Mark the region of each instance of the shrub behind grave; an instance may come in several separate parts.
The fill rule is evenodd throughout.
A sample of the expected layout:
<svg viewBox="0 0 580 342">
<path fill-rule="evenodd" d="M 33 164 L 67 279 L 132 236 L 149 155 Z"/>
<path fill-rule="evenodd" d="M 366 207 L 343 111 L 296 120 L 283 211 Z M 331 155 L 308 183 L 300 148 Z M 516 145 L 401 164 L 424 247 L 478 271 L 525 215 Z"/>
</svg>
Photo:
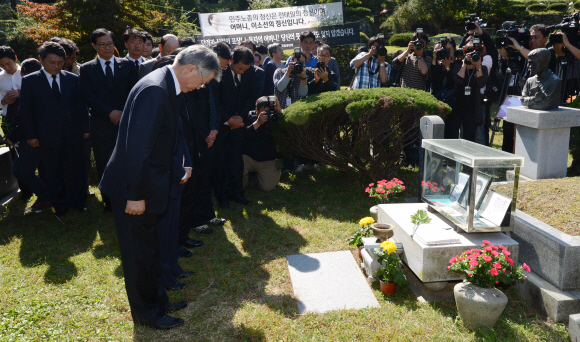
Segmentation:
<svg viewBox="0 0 580 342">
<path fill-rule="evenodd" d="M 399 167 L 398 161 L 404 146 L 408 145 L 412 137 L 418 130 L 420 118 L 425 115 L 439 115 L 443 118 L 450 112 L 450 108 L 428 93 L 412 89 L 400 88 L 377 88 L 348 91 L 329 92 L 312 96 L 293 104 L 286 109 L 275 131 L 280 149 L 327 164 L 343 171 L 347 171 L 353 168 L 371 180 L 384 178 Z"/>
</svg>

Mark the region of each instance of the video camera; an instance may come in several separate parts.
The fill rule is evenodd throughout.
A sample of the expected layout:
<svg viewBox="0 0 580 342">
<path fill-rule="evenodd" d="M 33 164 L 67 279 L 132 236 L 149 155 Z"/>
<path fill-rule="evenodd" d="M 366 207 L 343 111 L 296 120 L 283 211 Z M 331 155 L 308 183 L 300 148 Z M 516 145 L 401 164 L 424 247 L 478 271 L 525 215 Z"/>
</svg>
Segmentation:
<svg viewBox="0 0 580 342">
<path fill-rule="evenodd" d="M 580 40 L 579 34 L 580 22 L 579 24 L 580 15 L 580 11 L 570 15 L 565 16 L 560 24 L 555 25 L 546 27 L 549 30 L 559 30 L 564 33 L 565 33 L 571 43 Z M 549 42 L 553 44 L 563 43 L 563 36 L 558 34 L 551 34 L 549 38 Z"/>
<path fill-rule="evenodd" d="M 380 33 L 378 33 L 377 36 L 377 40 L 379 44 L 376 48 L 377 50 L 377 54 L 380 56 L 386 56 L 387 54 L 387 50 L 384 43 L 384 34 Z"/>
<path fill-rule="evenodd" d="M 446 59 L 450 57 L 450 52 L 446 47 L 447 43 L 448 45 L 448 41 L 447 37 L 440 39 L 439 44 L 441 45 L 441 49 L 439 49 L 436 53 L 436 59 L 439 60 Z"/>
<path fill-rule="evenodd" d="M 293 75 L 297 75 L 301 74 L 304 70 L 304 62 L 297 60 L 294 64 L 294 68 L 291 74 Z M 294 53 L 298 53 L 302 52 L 300 47 L 295 47 L 294 49 Z"/>
<path fill-rule="evenodd" d="M 507 21 L 502 24 L 502 29 L 496 31 L 497 37 L 495 40 L 496 49 L 505 48 L 510 52 L 516 52 L 508 46 L 513 44 L 509 38 L 513 38 L 521 45 L 527 48 L 530 36 L 529 30 L 524 27 L 525 24 L 517 25 L 515 21 Z"/>
<path fill-rule="evenodd" d="M 276 96 L 268 96 L 268 105 L 270 109 L 269 110 L 266 114 L 268 121 L 274 124 L 278 122 L 279 120 L 279 113 L 274 110 L 273 108 L 275 107 L 276 103 Z"/>
<path fill-rule="evenodd" d="M 464 20 L 466 24 L 465 29 L 467 31 L 475 30 L 476 28 L 476 23 L 478 24 L 480 28 L 483 28 L 487 26 L 487 22 L 486 24 L 483 19 L 479 18 L 476 13 L 473 13 L 468 16 L 464 17 Z"/>
</svg>

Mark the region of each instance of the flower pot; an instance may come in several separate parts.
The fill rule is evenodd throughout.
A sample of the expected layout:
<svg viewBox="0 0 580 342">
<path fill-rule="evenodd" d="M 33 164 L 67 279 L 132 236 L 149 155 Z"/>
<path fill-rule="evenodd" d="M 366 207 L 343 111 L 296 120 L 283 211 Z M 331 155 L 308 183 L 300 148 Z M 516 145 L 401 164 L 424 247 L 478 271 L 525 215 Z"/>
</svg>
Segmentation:
<svg viewBox="0 0 580 342">
<path fill-rule="evenodd" d="M 362 254 L 361 254 L 363 247 L 358 247 L 358 253 L 359 259 L 362 259 Z"/>
<path fill-rule="evenodd" d="M 379 223 L 375 223 L 371 225 L 373 233 L 374 238 L 375 236 L 379 241 L 377 242 L 382 242 L 388 239 L 393 236 L 394 232 L 394 226 L 390 224 Z"/>
<path fill-rule="evenodd" d="M 467 328 L 474 329 L 478 326 L 490 328 L 494 325 L 505 308 L 508 300 L 506 294 L 495 288 L 482 288 L 471 283 L 466 282 L 455 285 L 454 290 L 454 295 L 459 315 Z"/>
<path fill-rule="evenodd" d="M 396 283 L 386 283 L 379 279 L 380 283 L 380 289 L 383 294 L 387 294 L 394 295 L 396 291 Z"/>
</svg>

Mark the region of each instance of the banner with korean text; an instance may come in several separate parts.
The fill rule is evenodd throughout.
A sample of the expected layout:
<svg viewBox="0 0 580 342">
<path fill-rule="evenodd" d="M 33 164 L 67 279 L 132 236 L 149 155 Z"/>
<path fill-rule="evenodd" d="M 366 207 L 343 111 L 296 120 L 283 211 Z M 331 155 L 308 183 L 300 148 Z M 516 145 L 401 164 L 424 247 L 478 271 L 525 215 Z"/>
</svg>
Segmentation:
<svg viewBox="0 0 580 342">
<path fill-rule="evenodd" d="M 251 40 L 257 45 L 268 45 L 276 42 L 281 44 L 283 49 L 291 49 L 294 47 L 299 47 L 299 36 L 305 29 L 290 30 L 269 32 L 240 34 L 223 36 L 209 36 L 195 35 L 196 42 L 205 45 L 210 45 L 217 41 L 224 41 L 233 46 L 238 45 L 245 40 Z M 309 29 L 315 34 L 316 38 L 324 43 L 334 46 L 340 45 L 355 44 L 360 42 L 360 25 L 357 21 L 356 23 L 349 23 L 342 25 L 315 27 Z"/>
<path fill-rule="evenodd" d="M 321 26 L 339 25 L 343 24 L 343 14 L 341 2 L 271 9 L 255 10 L 232 12 L 208 13 L 199 13 L 199 21 L 203 37 L 208 37 L 229 36 L 250 33 L 254 34 L 259 33 L 289 31 L 301 30 L 302 31 Z"/>
</svg>

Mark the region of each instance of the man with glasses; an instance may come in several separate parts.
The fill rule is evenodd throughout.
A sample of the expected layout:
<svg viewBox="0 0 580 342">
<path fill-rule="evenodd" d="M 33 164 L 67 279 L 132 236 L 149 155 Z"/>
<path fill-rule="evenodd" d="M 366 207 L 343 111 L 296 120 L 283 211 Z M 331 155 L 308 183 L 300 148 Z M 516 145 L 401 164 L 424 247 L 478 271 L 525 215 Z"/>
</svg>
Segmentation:
<svg viewBox="0 0 580 342">
<path fill-rule="evenodd" d="M 97 173 L 100 180 L 114 148 L 118 132 L 118 125 L 122 116 L 122 111 L 130 91 L 137 81 L 137 69 L 134 63 L 124 58 L 118 58 L 113 55 L 115 50 L 113 33 L 105 29 L 101 28 L 94 31 L 91 35 L 92 46 L 98 54 L 97 58 L 82 65 L 79 82 L 90 113 L 90 125 L 91 141 L 97 169 Z M 106 212 L 111 210 L 110 202 L 107 197 L 103 196 Z"/>
<path fill-rule="evenodd" d="M 308 94 L 310 95 L 330 91 L 335 91 L 337 87 L 338 78 L 336 73 L 332 71 L 329 64 L 331 60 L 331 56 L 332 50 L 329 45 L 323 44 L 318 49 L 317 58 L 319 62 L 323 62 L 325 67 L 317 68 L 313 69 L 314 78 L 308 82 Z"/>
<path fill-rule="evenodd" d="M 144 58 L 142 57 L 144 49 L 144 45 L 146 40 L 146 36 L 142 32 L 132 28 L 127 28 L 124 33 L 124 44 L 128 51 L 126 58 L 130 61 L 134 63 L 137 68 L 144 62 Z"/>
</svg>

